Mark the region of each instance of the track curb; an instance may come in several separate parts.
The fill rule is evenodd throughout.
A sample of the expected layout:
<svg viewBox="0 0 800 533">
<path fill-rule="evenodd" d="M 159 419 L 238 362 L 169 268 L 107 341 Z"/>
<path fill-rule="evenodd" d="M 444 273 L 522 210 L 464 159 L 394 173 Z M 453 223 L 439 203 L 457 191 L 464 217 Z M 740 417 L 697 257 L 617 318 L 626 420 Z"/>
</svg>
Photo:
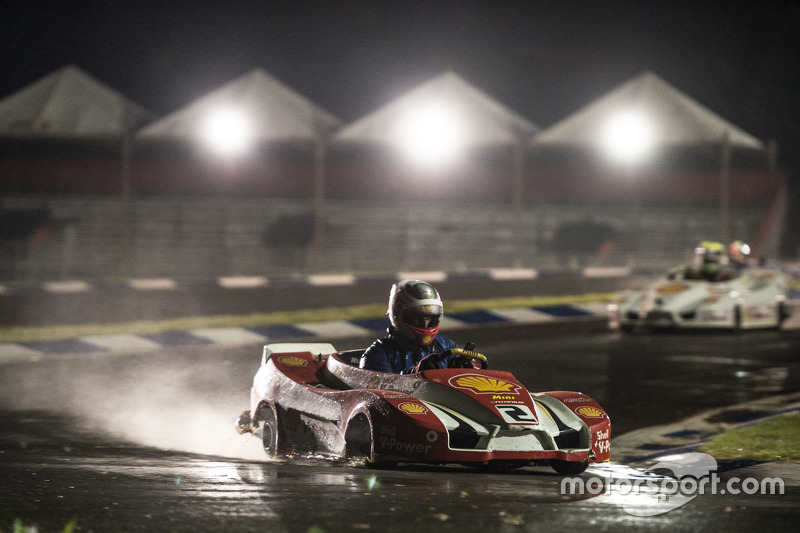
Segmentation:
<svg viewBox="0 0 800 533">
<path fill-rule="evenodd" d="M 800 412 L 800 392 L 771 396 L 734 405 L 713 409 L 676 422 L 634 430 L 612 439 L 612 458 L 614 462 L 645 468 L 659 462 L 668 456 L 696 451 L 715 436 L 730 430 L 742 428 L 754 425 L 779 415 Z M 747 460 L 723 460 L 718 462 L 720 471 L 737 470 L 746 470 L 757 476 L 762 475 L 786 475 L 791 478 L 793 484 L 800 484 L 800 465 L 793 463 L 783 463 Z M 769 465 L 778 465 L 780 472 L 775 474 L 775 468 Z"/>
<path fill-rule="evenodd" d="M 33 360 L 46 356 L 74 354 L 125 354 L 188 346 L 233 346 L 299 340 L 334 339 L 360 336 L 371 337 L 382 334 L 388 326 L 388 319 L 380 317 L 369 319 L 287 323 L 248 327 L 225 327 L 178 330 L 144 334 L 122 333 L 77 336 L 53 340 L 37 340 L 25 342 L 0 343 L 0 364 L 18 361 Z M 441 326 L 444 331 L 451 331 L 478 326 L 530 325 L 545 325 L 585 320 L 604 321 L 607 315 L 606 304 L 598 301 L 589 303 L 489 309 L 449 313 L 443 317 Z"/>
</svg>

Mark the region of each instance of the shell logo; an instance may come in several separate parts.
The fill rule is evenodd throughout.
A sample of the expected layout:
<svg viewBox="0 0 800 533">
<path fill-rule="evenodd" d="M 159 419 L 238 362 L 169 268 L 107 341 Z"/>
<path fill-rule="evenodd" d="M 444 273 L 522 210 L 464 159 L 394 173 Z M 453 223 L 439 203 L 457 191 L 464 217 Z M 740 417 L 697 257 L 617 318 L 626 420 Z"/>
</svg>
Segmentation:
<svg viewBox="0 0 800 533">
<path fill-rule="evenodd" d="M 282 363 L 289 366 L 304 366 L 308 364 L 307 360 L 297 357 L 282 357 L 278 359 Z"/>
<path fill-rule="evenodd" d="M 715 288 L 710 285 L 706 287 L 706 291 L 710 295 L 703 300 L 703 304 L 711 304 L 715 303 L 719 301 L 719 297 L 718 293 Z"/>
<path fill-rule="evenodd" d="M 598 408 L 594 407 L 584 406 L 574 410 L 578 414 L 587 417 L 597 418 L 605 416 L 604 411 Z"/>
<path fill-rule="evenodd" d="M 399 409 L 409 414 L 424 414 L 428 412 L 428 409 L 424 406 L 418 403 L 410 402 L 403 402 L 398 405 Z"/>
<path fill-rule="evenodd" d="M 673 294 L 681 292 L 687 290 L 691 287 L 686 284 L 667 284 L 669 285 L 660 286 L 655 290 L 660 294 Z"/>
<path fill-rule="evenodd" d="M 478 393 L 497 393 L 501 392 L 505 393 L 516 394 L 520 387 L 516 384 L 502 380 L 478 375 L 461 375 L 450 379 L 451 384 L 460 388 L 466 388 Z"/>
</svg>

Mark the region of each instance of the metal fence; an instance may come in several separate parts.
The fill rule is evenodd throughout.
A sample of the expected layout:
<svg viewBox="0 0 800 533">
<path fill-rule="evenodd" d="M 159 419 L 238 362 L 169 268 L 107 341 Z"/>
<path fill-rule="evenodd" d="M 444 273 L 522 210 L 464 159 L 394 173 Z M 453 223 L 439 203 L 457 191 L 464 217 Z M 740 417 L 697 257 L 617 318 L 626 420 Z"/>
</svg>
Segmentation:
<svg viewBox="0 0 800 533">
<path fill-rule="evenodd" d="M 21 210 L 47 205 L 53 221 L 51 233 L 30 238 L 4 241 L 0 263 L 0 281 L 33 281 L 135 277 L 205 278 L 236 275 L 287 276 L 315 273 L 373 273 L 428 270 L 463 271 L 509 267 L 527 267 L 541 270 L 602 266 L 624 266 L 663 269 L 685 261 L 698 241 L 715 238 L 719 230 L 719 209 L 711 207 L 660 207 L 605 205 L 527 205 L 518 211 L 508 204 L 458 201 L 360 201 L 328 200 L 325 206 L 325 229 L 323 242 L 314 242 L 308 227 L 313 207 L 307 199 L 160 196 L 135 198 L 132 205 L 131 245 L 128 253 L 124 245 L 123 206 L 119 198 L 107 196 L 11 196 L 3 197 L 0 208 Z M 766 209 L 734 209 L 731 226 L 737 238 L 750 239 L 758 233 Z M 772 234 L 763 251 L 770 255 L 777 249 L 777 233 Z"/>
</svg>

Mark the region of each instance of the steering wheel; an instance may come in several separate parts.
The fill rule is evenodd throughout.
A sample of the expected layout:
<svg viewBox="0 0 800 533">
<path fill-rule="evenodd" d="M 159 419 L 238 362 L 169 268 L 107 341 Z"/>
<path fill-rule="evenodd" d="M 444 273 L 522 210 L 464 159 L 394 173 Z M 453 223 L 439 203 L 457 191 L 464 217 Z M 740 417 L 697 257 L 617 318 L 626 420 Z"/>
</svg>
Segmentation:
<svg viewBox="0 0 800 533">
<path fill-rule="evenodd" d="M 474 343 L 468 343 L 465 349 L 455 348 L 439 353 L 435 353 L 425 357 L 416 366 L 407 369 L 402 372 L 404 374 L 412 374 L 427 370 L 437 369 L 441 361 L 454 355 L 459 356 L 451 358 L 448 364 L 448 368 L 471 368 L 488 369 L 488 363 L 485 355 L 471 350 L 470 348 L 474 347 Z"/>
<path fill-rule="evenodd" d="M 488 362 L 486 356 L 480 353 L 469 350 L 455 348 L 449 351 L 455 355 L 460 356 L 451 360 L 448 365 L 449 368 L 473 368 L 488 369 Z"/>
</svg>

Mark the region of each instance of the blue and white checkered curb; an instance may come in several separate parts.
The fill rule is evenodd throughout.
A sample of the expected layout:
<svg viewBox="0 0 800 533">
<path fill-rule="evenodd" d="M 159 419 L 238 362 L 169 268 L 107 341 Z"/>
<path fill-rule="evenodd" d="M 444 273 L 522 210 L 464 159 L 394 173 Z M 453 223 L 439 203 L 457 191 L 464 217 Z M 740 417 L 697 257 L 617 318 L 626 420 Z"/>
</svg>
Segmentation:
<svg viewBox="0 0 800 533">
<path fill-rule="evenodd" d="M 0 363 L 48 355 L 71 354 L 135 353 L 175 347 L 209 345 L 231 346 L 286 341 L 296 339 L 317 338 L 332 339 L 349 337 L 381 335 L 386 329 L 389 322 L 384 318 L 346 321 L 312 322 L 293 324 L 284 324 L 245 328 L 239 327 L 199 329 L 148 334 L 116 334 L 88 336 L 56 340 L 0 344 Z M 599 317 L 607 315 L 606 304 L 600 302 L 577 305 L 562 305 L 483 310 L 445 315 L 441 323 L 443 331 L 451 331 L 476 325 L 507 324 L 541 324 L 560 320 Z"/>
</svg>

